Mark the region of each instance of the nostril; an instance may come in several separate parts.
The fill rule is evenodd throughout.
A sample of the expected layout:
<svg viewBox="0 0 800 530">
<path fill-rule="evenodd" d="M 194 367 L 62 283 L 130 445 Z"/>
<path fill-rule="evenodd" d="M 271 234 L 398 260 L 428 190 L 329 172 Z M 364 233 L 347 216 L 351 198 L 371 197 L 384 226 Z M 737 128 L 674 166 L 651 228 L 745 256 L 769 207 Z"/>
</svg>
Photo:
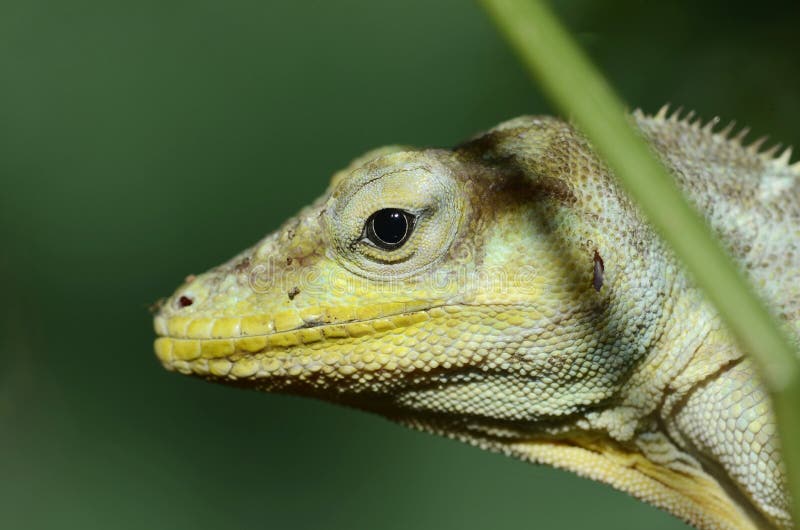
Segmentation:
<svg viewBox="0 0 800 530">
<path fill-rule="evenodd" d="M 192 305 L 194 301 L 191 297 L 185 295 L 181 295 L 178 300 L 178 304 L 180 308 L 184 308 Z"/>
</svg>

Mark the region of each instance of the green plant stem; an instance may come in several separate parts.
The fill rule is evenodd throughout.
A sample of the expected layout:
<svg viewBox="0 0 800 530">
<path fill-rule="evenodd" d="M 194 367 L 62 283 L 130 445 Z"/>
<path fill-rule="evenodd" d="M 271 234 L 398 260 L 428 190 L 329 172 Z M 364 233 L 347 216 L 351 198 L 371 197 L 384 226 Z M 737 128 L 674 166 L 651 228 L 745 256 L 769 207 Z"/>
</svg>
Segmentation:
<svg viewBox="0 0 800 530">
<path fill-rule="evenodd" d="M 772 396 L 794 503 L 797 508 L 800 488 L 800 416 L 795 409 L 800 406 L 800 366 L 796 352 L 775 321 L 711 233 L 703 219 L 685 199 L 669 172 L 655 157 L 644 141 L 632 128 L 621 103 L 599 72 L 590 63 L 542 0 L 480 0 L 503 33 L 553 102 L 585 133 L 654 226 L 679 257 L 715 306 L 743 349 L 753 357 Z"/>
</svg>

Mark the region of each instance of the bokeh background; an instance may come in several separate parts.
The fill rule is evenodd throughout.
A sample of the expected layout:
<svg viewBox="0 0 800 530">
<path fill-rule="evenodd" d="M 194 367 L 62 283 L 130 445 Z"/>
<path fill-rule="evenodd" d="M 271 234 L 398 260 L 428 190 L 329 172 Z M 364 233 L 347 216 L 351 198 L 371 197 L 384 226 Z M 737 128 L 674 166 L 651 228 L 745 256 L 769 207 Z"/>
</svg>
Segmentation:
<svg viewBox="0 0 800 530">
<path fill-rule="evenodd" d="M 341 529 L 683 528 L 682 522 L 611 489 L 552 469 L 527 465 L 388 423 L 380 418 L 314 401 L 225 388 L 162 371 L 153 354 L 149 304 L 172 291 L 186 274 L 205 270 L 253 243 L 323 191 L 331 173 L 368 148 L 388 143 L 448 146 L 515 114 L 552 112 L 476 4 L 462 0 L 266 2 L 262 0 L 1 0 L 0 17 L 0 527 L 11 529 L 216 529 L 220 528 Z M 631 106 L 653 112 L 665 101 L 697 110 L 704 117 L 734 118 L 781 142 L 800 144 L 800 5 L 796 2 L 664 2 L 563 0 L 554 6 Z"/>
</svg>

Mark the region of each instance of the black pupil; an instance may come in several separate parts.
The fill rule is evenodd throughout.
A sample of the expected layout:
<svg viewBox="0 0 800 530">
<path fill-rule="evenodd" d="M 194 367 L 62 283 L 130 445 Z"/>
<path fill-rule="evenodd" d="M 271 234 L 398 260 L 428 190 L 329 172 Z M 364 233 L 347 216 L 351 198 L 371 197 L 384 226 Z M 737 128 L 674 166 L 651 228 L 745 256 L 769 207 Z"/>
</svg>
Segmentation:
<svg viewBox="0 0 800 530">
<path fill-rule="evenodd" d="M 394 209 L 384 209 L 375 213 L 372 217 L 372 231 L 378 240 L 376 243 L 382 243 L 385 245 L 393 246 L 403 242 L 407 235 L 409 227 L 409 222 L 406 215 L 402 210 Z"/>
</svg>

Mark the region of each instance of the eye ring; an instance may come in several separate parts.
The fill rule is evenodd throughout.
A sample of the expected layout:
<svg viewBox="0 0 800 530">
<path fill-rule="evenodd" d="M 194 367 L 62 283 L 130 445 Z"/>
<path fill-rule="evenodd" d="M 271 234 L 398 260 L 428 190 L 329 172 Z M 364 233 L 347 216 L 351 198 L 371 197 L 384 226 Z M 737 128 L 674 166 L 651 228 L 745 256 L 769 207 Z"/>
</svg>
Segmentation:
<svg viewBox="0 0 800 530">
<path fill-rule="evenodd" d="M 372 245 L 383 250 L 390 251 L 400 248 L 408 239 L 413 232 L 416 216 L 404 210 L 395 208 L 385 208 L 375 212 L 367 219 L 364 229 L 364 239 Z"/>
</svg>

